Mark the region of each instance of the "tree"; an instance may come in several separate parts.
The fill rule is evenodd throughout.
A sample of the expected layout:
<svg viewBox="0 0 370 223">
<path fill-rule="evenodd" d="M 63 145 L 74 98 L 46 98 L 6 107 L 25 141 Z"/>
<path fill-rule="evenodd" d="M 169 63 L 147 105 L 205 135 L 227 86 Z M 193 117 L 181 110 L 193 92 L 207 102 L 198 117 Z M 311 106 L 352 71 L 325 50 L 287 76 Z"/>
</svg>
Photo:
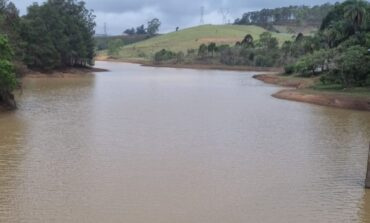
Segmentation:
<svg viewBox="0 0 370 223">
<path fill-rule="evenodd" d="M 253 48 L 254 46 L 253 40 L 254 42 L 254 40 L 252 36 L 253 35 L 247 34 L 244 38 L 242 42 L 241 43 L 242 46 L 249 48 L 249 47 Z"/>
<path fill-rule="evenodd" d="M 13 66 L 10 62 L 12 58 L 13 54 L 8 41 L 4 36 L 0 36 L 0 102 L 13 109 L 16 108 L 16 104 L 12 92 L 15 88 L 17 84 L 17 82 L 14 71 Z"/>
<path fill-rule="evenodd" d="M 345 49 L 338 49 L 336 53 L 335 62 L 336 69 L 340 75 L 337 79 L 339 79 L 344 87 L 363 86 L 366 82 L 366 81 L 370 74 L 370 57 L 367 53 L 367 49 L 359 45 L 355 45 Z"/>
<path fill-rule="evenodd" d="M 124 42 L 120 39 L 115 39 L 108 42 L 108 55 L 111 56 L 118 56 L 119 52 L 121 48 L 124 44 Z"/>
<path fill-rule="evenodd" d="M 359 30 L 363 25 L 365 21 L 367 14 L 367 4 L 365 1 L 361 0 L 350 0 L 346 2 L 344 8 L 345 13 L 345 17 L 350 20 L 354 28 L 355 32 L 359 31 Z"/>
<path fill-rule="evenodd" d="M 95 53 L 94 29 L 95 27 L 94 16 L 91 11 L 87 10 L 83 1 L 69 0 L 50 0 L 40 5 L 36 3 L 29 7 L 27 15 L 23 17 L 20 32 L 22 38 L 26 43 L 24 47 L 25 51 L 25 63 L 31 68 L 52 69 L 60 67 L 75 66 L 82 66 L 93 65 Z"/>
<path fill-rule="evenodd" d="M 259 11 L 254 11 L 242 14 L 242 18 L 236 19 L 234 24 L 243 25 L 257 25 L 265 27 L 272 27 L 272 25 L 287 25 L 308 24 L 316 26 L 320 26 L 322 20 L 327 14 L 335 5 L 329 4 L 322 4 L 324 5 L 310 7 L 304 6 L 291 6 L 279 8 L 271 9 L 263 9 Z"/>
<path fill-rule="evenodd" d="M 178 56 L 177 54 L 173 52 L 168 50 L 162 49 L 162 50 L 156 53 L 155 53 L 154 57 L 154 61 L 158 63 L 159 62 L 163 61 L 167 61 L 175 58 L 178 59 L 179 54 Z"/>
<path fill-rule="evenodd" d="M 277 49 L 278 47 L 278 40 L 274 37 L 271 36 L 273 35 L 269 32 L 265 32 L 260 35 L 259 44 L 262 48 L 267 49 Z"/>
<path fill-rule="evenodd" d="M 145 25 L 140 25 L 142 26 L 138 26 L 136 29 L 136 34 L 138 35 L 142 35 L 147 34 L 147 32 L 144 26 Z"/>
<path fill-rule="evenodd" d="M 208 54 L 208 49 L 207 45 L 203 44 L 201 44 L 198 50 L 198 57 L 199 55 L 202 59 L 205 58 Z"/>
<path fill-rule="evenodd" d="M 129 35 L 135 35 L 135 28 L 130 28 L 132 29 L 127 29 L 122 33 Z"/>
<path fill-rule="evenodd" d="M 326 71 L 329 71 L 329 63 L 330 65 L 332 59 L 332 55 L 330 51 L 328 50 L 320 49 L 322 50 L 315 51 L 312 53 L 306 55 L 300 59 L 297 63 L 295 67 L 297 71 L 304 75 L 317 75 Z"/>
<path fill-rule="evenodd" d="M 217 47 L 215 43 L 213 42 L 211 42 L 207 47 L 208 53 L 211 53 L 212 57 L 214 56 L 214 52 L 217 51 Z"/>
<path fill-rule="evenodd" d="M 160 19 L 155 18 L 148 22 L 148 24 L 147 31 L 150 36 L 154 36 L 158 31 L 161 24 L 162 23 L 158 20 Z"/>
</svg>

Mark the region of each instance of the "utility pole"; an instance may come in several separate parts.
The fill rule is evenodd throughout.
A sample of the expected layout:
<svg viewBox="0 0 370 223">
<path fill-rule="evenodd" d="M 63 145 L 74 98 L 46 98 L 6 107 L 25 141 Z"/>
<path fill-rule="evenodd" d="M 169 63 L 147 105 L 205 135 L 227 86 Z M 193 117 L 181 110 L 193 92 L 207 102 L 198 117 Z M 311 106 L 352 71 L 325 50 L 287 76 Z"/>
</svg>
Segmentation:
<svg viewBox="0 0 370 223">
<path fill-rule="evenodd" d="M 365 183 L 365 188 L 366 188 L 370 189 L 370 145 L 369 148 L 369 153 L 367 167 L 367 173 Z"/>
</svg>

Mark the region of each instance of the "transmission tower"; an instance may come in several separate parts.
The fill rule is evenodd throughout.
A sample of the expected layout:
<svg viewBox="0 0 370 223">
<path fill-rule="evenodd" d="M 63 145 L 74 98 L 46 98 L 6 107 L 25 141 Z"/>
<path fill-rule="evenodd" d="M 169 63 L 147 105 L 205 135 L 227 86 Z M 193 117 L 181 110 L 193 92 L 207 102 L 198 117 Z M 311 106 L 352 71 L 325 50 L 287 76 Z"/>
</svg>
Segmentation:
<svg viewBox="0 0 370 223">
<path fill-rule="evenodd" d="M 200 12 L 201 13 L 200 18 L 200 25 L 203 25 L 204 23 L 204 10 L 205 10 L 204 6 L 202 6 Z"/>
<path fill-rule="evenodd" d="M 107 25 L 108 24 L 104 23 L 104 36 L 107 37 L 108 36 Z"/>
<path fill-rule="evenodd" d="M 229 20 L 228 19 L 228 18 L 230 14 L 230 13 L 229 9 L 225 8 L 221 8 L 220 10 L 219 8 L 219 13 L 222 17 L 223 24 L 227 24 Z"/>
</svg>

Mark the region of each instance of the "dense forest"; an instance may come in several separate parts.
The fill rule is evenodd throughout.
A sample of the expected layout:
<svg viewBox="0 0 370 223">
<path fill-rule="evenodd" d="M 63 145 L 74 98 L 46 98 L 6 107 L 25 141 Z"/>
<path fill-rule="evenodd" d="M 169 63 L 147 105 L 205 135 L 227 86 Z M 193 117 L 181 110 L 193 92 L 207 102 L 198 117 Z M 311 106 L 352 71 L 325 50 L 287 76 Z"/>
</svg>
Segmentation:
<svg viewBox="0 0 370 223">
<path fill-rule="evenodd" d="M 310 26 L 314 26 L 319 27 L 322 21 L 329 11 L 333 9 L 334 5 L 327 3 L 328 4 L 313 6 L 314 7 L 304 6 L 294 6 L 284 7 L 272 9 L 263 9 L 259 11 L 254 11 L 246 13 L 240 18 L 235 20 L 235 24 L 240 25 L 258 25 L 266 28 L 272 25 L 289 25 Z"/>
<path fill-rule="evenodd" d="M 363 0 L 348 0 L 340 4 L 336 4 L 322 19 L 319 30 L 315 35 L 309 35 L 305 36 L 301 33 L 297 35 L 290 41 L 286 41 L 280 47 L 277 39 L 268 32 L 263 33 L 258 40 L 254 40 L 250 34 L 247 34 L 244 39 L 232 46 L 228 45 L 218 45 L 211 43 L 207 45 L 203 44 L 197 50 L 189 49 L 187 53 L 181 52 L 172 52 L 164 49 L 155 54 L 154 59 L 155 63 L 160 63 L 172 61 L 174 63 L 218 63 L 230 65 L 266 67 L 285 67 L 285 75 L 298 75 L 302 77 L 320 77 L 321 84 L 335 86 L 339 88 L 358 87 L 370 86 L 370 3 Z"/>
<path fill-rule="evenodd" d="M 14 103 L 9 103 L 12 97 L 11 93 L 17 85 L 16 80 L 16 75 L 21 75 L 22 71 L 26 69 L 36 69 L 49 71 L 54 69 L 75 66 L 84 66 L 93 65 L 95 53 L 94 31 L 95 25 L 94 21 L 95 17 L 92 12 L 86 9 L 84 1 L 68 0 L 49 0 L 40 5 L 35 3 L 28 7 L 27 14 L 21 17 L 15 5 L 7 0 L 0 0 L 0 102 L 5 103 L 12 107 Z"/>
</svg>

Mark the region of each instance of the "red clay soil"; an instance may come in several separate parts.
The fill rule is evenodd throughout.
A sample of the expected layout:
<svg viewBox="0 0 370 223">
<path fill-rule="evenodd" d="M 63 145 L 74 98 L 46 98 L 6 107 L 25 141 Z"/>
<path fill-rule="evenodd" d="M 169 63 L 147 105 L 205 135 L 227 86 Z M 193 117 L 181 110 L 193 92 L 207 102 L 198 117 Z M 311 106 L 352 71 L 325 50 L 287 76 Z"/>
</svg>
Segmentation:
<svg viewBox="0 0 370 223">
<path fill-rule="evenodd" d="M 358 98 L 351 96 L 347 96 L 332 94 L 326 94 L 318 92 L 316 93 L 310 93 L 298 90 L 283 90 L 273 95 L 276 98 L 289 100 L 308 103 L 319 105 L 339 108 L 366 111 L 370 111 L 370 99 L 362 98 Z"/>
<path fill-rule="evenodd" d="M 332 92 L 328 92 L 309 90 L 303 90 L 308 88 L 314 84 L 314 79 L 292 79 L 279 76 L 275 75 L 265 74 L 267 75 L 257 75 L 253 77 L 266 83 L 273 84 L 285 87 L 291 87 L 296 89 L 286 89 L 278 92 L 272 96 L 276 98 L 294 101 L 308 103 L 325 106 L 340 108 L 345 109 L 349 109 L 365 111 L 370 111 L 370 97 L 359 97 Z"/>
<path fill-rule="evenodd" d="M 275 74 L 263 74 L 259 75 L 256 75 L 252 77 L 254 78 L 269 84 L 280 85 L 278 86 L 297 88 L 299 89 L 306 88 L 313 85 L 314 81 L 315 80 L 309 79 L 304 79 L 306 80 L 298 79 L 291 79 L 282 77 Z"/>
</svg>

